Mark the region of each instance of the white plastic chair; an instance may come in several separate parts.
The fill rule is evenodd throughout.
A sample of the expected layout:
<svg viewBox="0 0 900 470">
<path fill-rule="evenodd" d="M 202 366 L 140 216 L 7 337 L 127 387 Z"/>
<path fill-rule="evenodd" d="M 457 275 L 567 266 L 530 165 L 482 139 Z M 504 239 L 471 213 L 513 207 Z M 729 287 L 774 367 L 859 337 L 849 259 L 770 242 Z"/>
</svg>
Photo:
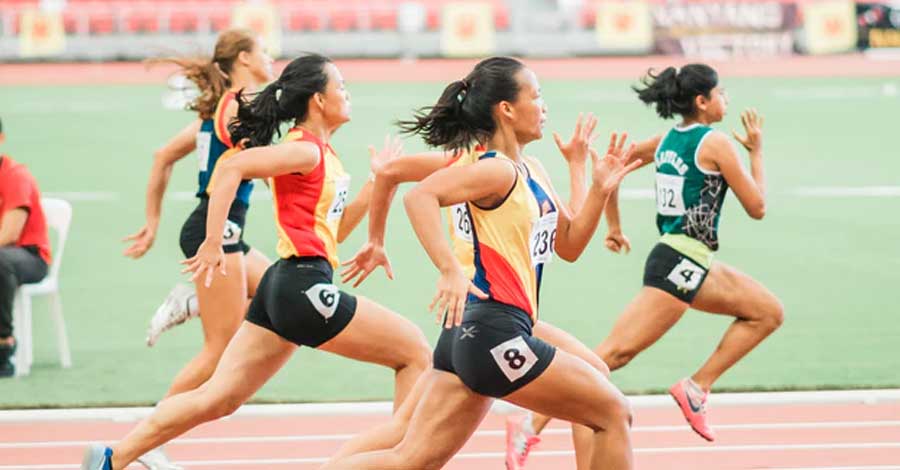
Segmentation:
<svg viewBox="0 0 900 470">
<path fill-rule="evenodd" d="M 58 278 L 61 262 L 72 217 L 72 207 L 66 200 L 53 198 L 42 198 L 41 202 L 48 226 L 57 232 L 57 242 L 47 276 L 41 282 L 23 285 L 17 290 L 14 305 L 14 335 L 18 345 L 15 357 L 16 376 L 29 375 L 33 359 L 32 302 L 32 296 L 49 296 L 51 314 L 56 325 L 58 349 L 62 368 L 68 368 L 72 366 L 71 354 L 62 309 Z"/>
</svg>

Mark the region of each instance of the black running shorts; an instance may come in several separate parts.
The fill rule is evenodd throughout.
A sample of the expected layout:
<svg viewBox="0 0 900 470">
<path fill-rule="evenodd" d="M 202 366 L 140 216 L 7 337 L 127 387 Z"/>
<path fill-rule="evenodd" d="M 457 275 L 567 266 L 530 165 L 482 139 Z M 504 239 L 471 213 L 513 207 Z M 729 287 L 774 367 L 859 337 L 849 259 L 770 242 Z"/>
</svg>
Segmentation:
<svg viewBox="0 0 900 470">
<path fill-rule="evenodd" d="M 340 291 L 332 282 L 333 270 L 329 262 L 321 257 L 280 259 L 267 269 L 252 300 L 246 317 L 247 321 L 272 331 L 287 340 L 302 346 L 317 347 L 338 335 L 351 321 L 356 311 L 357 299 L 350 294 Z"/>
<path fill-rule="evenodd" d="M 532 335 L 532 322 L 528 314 L 518 308 L 492 301 L 478 301 L 467 303 L 462 326 L 443 330 L 434 351 L 433 362 L 436 369 L 456 374 L 465 385 L 478 394 L 498 398 L 503 397 L 525 386 L 544 372 L 555 356 L 555 348 Z"/>
<path fill-rule="evenodd" d="M 693 301 L 704 281 L 708 272 L 701 264 L 693 260 L 667 244 L 663 243 L 658 243 L 649 254 L 645 264 L 643 286 L 658 288 L 689 304 Z"/>
<path fill-rule="evenodd" d="M 183 224 L 180 235 L 180 246 L 186 258 L 190 258 L 194 256 L 206 237 L 206 223 L 209 200 L 205 197 L 201 199 L 198 205 Z M 243 241 L 243 234 L 248 207 L 243 201 L 235 200 L 230 207 L 223 236 L 223 250 L 226 254 L 240 252 L 245 254 L 250 251 L 250 246 Z"/>
</svg>

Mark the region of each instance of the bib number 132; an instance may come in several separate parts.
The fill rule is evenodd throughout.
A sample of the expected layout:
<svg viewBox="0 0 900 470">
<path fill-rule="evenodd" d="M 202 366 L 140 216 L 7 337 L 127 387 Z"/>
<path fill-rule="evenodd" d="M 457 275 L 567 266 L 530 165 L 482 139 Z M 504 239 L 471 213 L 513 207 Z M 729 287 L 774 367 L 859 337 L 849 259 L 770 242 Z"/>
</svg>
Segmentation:
<svg viewBox="0 0 900 470">
<path fill-rule="evenodd" d="M 656 196 L 658 213 L 665 216 L 680 216 L 685 214 L 685 206 L 683 197 L 684 177 L 658 173 L 656 176 L 656 188 L 657 192 Z"/>
</svg>

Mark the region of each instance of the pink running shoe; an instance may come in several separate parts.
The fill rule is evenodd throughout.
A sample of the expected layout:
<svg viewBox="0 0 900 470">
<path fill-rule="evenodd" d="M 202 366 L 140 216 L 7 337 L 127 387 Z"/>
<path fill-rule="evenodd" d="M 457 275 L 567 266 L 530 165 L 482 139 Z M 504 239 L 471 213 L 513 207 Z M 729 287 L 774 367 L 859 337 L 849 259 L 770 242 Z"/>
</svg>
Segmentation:
<svg viewBox="0 0 900 470">
<path fill-rule="evenodd" d="M 669 391 L 671 395 L 679 406 L 687 422 L 695 432 L 705 439 L 711 442 L 715 440 L 715 433 L 709 426 L 706 419 L 707 401 L 709 393 L 704 391 L 689 378 L 684 378 L 672 386 Z"/>
<path fill-rule="evenodd" d="M 530 452 L 541 440 L 526 424 L 526 420 L 530 420 L 530 415 L 528 416 L 508 417 L 506 421 L 506 466 L 507 470 L 520 470 L 524 468 L 528 456 Z"/>
</svg>

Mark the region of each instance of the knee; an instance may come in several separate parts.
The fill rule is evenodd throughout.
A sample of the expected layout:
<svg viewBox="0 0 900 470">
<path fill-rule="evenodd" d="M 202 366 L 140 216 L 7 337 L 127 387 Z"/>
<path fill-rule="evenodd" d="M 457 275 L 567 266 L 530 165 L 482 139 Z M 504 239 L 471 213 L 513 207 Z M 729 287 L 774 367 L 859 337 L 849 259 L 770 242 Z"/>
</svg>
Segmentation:
<svg viewBox="0 0 900 470">
<path fill-rule="evenodd" d="M 403 364 L 402 364 L 396 369 L 407 368 L 411 368 L 424 371 L 426 369 L 431 366 L 432 353 L 431 348 L 420 330 L 411 347 L 407 348 L 407 356 Z"/>
<path fill-rule="evenodd" d="M 201 393 L 201 411 L 205 422 L 217 420 L 231 415 L 240 408 L 243 402 L 240 398 L 227 392 L 213 393 L 204 387 L 197 390 Z"/>
<path fill-rule="evenodd" d="M 615 393 L 610 395 L 600 402 L 595 410 L 596 414 L 596 418 L 593 424 L 589 426 L 596 432 L 603 431 L 626 431 L 631 425 L 633 418 L 632 408 L 626 397 L 616 389 Z"/>
<path fill-rule="evenodd" d="M 784 323 L 784 306 L 779 300 L 775 299 L 773 303 L 767 308 L 766 313 L 762 320 L 763 323 L 767 331 L 772 332 L 778 329 Z"/>
<path fill-rule="evenodd" d="M 625 366 L 639 353 L 639 350 L 623 345 L 610 344 L 608 345 L 602 345 L 598 350 L 598 354 L 601 358 L 609 370 L 615 370 Z"/>
</svg>

